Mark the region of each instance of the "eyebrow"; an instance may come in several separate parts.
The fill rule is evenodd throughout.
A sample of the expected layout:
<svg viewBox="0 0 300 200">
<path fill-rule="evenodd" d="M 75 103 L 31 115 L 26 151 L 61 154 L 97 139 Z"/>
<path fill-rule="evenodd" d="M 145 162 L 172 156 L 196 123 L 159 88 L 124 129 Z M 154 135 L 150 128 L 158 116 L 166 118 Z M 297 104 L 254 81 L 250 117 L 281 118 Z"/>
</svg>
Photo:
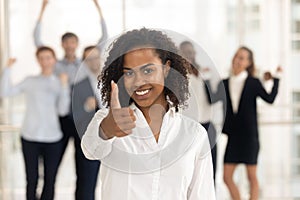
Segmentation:
<svg viewBox="0 0 300 200">
<path fill-rule="evenodd" d="M 147 67 L 152 65 L 156 65 L 153 63 L 147 63 L 149 64 L 142 65 L 139 70 L 142 70 Z M 123 70 L 134 70 L 132 68 L 124 67 L 123 66 Z"/>
</svg>

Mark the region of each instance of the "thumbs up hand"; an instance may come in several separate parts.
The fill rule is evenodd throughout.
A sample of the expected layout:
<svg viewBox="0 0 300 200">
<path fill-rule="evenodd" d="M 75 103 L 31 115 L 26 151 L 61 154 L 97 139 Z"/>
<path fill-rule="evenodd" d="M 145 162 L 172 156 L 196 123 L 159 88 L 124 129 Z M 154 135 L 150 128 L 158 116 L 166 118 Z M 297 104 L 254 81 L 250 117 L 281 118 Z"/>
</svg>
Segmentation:
<svg viewBox="0 0 300 200">
<path fill-rule="evenodd" d="M 111 109 L 121 109 L 121 104 L 120 106 L 119 98 L 118 96 L 119 92 L 117 84 L 112 81 L 111 86 L 111 92 L 110 105 Z"/>
<path fill-rule="evenodd" d="M 118 93 L 119 93 L 117 84 L 112 81 L 111 85 L 112 91 L 111 90 L 110 109 L 108 115 L 104 118 L 100 125 L 100 128 L 104 131 L 99 135 L 104 139 L 109 139 L 115 136 L 118 137 L 122 137 L 132 133 L 132 129 L 136 126 L 135 124 L 136 118 L 135 118 L 133 110 L 128 107 L 121 108 L 121 106 L 119 100 Z"/>
</svg>

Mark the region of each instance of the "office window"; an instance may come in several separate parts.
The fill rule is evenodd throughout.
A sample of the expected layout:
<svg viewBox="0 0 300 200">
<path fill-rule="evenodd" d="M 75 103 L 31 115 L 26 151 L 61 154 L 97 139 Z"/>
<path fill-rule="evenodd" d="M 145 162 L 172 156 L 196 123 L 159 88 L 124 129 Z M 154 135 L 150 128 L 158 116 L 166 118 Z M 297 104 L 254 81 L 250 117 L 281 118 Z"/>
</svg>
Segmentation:
<svg viewBox="0 0 300 200">
<path fill-rule="evenodd" d="M 292 22 L 292 33 L 295 33 L 300 34 L 300 20 L 296 20 Z"/>
<path fill-rule="evenodd" d="M 260 6 L 257 4 L 252 4 L 250 5 L 249 5 L 246 7 L 248 15 L 249 14 L 259 14 L 260 12 Z"/>
<path fill-rule="evenodd" d="M 299 106 L 295 108 L 293 110 L 293 120 L 300 120 L 300 106 Z"/>
<path fill-rule="evenodd" d="M 238 27 L 238 21 L 240 16 L 238 16 L 238 1 L 236 0 L 227 0 L 228 3 L 226 7 L 227 25 L 227 31 L 230 33 L 235 33 L 237 31 Z"/>
<path fill-rule="evenodd" d="M 248 29 L 249 29 L 253 31 L 258 31 L 260 28 L 260 20 L 258 19 L 253 19 L 255 20 L 250 20 L 247 25 L 248 25 Z"/>
<path fill-rule="evenodd" d="M 300 92 L 296 91 L 294 91 L 292 95 L 292 102 L 293 100 L 292 104 L 293 120 L 295 121 L 299 121 L 300 119 Z M 299 155 L 300 157 L 300 154 Z"/>
<path fill-rule="evenodd" d="M 293 174 L 294 178 L 296 178 L 300 177 L 300 130 L 298 129 L 294 129 L 293 134 L 294 134 L 293 139 L 294 146 L 293 150 L 292 167 Z"/>
<path fill-rule="evenodd" d="M 300 52 L 300 40 L 296 40 L 292 41 L 292 50 L 295 51 Z"/>
<path fill-rule="evenodd" d="M 255 32 L 256 32 L 260 30 L 260 22 L 261 18 L 260 13 L 260 5 L 257 3 L 253 2 L 249 2 L 249 3 L 245 5 L 246 15 L 246 29 L 248 33 L 248 31 Z"/>
<path fill-rule="evenodd" d="M 248 3 L 243 4 L 242 8 L 241 8 L 243 12 L 239 14 L 239 8 L 237 4 L 231 4 L 227 6 L 227 15 L 228 19 L 227 26 L 228 32 L 233 32 L 237 31 L 238 28 L 245 28 L 247 33 L 248 32 L 255 32 L 260 30 L 260 23 L 261 19 L 260 12 L 260 5 L 257 3 L 250 2 Z M 240 19 L 244 19 L 243 20 L 242 24 L 237 25 Z"/>
<path fill-rule="evenodd" d="M 292 108 L 293 132 L 292 130 L 293 138 L 293 160 L 293 171 L 294 175 L 299 176 L 300 176 L 300 130 L 299 123 L 298 123 L 300 120 L 300 91 L 294 91 L 292 94 Z"/>
<path fill-rule="evenodd" d="M 300 103 L 300 92 L 293 92 L 293 102 L 296 103 Z"/>
<path fill-rule="evenodd" d="M 296 142 L 295 147 L 296 147 L 295 154 L 294 153 L 295 157 L 293 159 L 293 169 L 294 173 L 293 174 L 297 176 L 300 176 L 300 134 L 299 132 L 295 132 L 295 144 Z"/>
</svg>

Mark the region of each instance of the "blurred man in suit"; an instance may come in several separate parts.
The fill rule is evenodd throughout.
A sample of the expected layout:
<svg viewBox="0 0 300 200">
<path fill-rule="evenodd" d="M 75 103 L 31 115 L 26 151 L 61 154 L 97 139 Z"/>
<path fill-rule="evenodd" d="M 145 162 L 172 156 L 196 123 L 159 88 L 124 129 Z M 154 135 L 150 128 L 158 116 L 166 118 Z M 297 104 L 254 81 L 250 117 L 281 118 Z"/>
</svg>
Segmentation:
<svg viewBox="0 0 300 200">
<path fill-rule="evenodd" d="M 76 199 L 95 199 L 95 191 L 100 164 L 100 161 L 88 160 L 84 155 L 81 149 L 80 145 L 81 139 L 90 121 L 93 117 L 95 113 L 101 106 L 100 90 L 98 88 L 98 83 L 97 78 L 100 73 L 100 54 L 99 49 L 94 46 L 90 46 L 85 48 L 82 60 L 84 61 L 82 67 L 86 67 L 87 76 L 82 80 L 74 85 L 72 96 L 72 103 L 73 117 L 75 125 L 78 135 L 75 139 L 76 153 L 76 163 L 77 171 L 81 171 L 77 175 L 78 179 L 77 184 Z"/>
</svg>

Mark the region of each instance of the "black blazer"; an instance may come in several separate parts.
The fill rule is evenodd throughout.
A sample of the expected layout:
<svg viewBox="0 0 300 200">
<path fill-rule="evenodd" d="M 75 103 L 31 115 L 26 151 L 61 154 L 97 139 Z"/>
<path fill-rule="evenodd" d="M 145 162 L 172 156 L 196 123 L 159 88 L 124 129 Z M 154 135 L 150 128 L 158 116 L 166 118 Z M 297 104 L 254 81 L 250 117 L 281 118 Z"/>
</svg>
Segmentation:
<svg viewBox="0 0 300 200">
<path fill-rule="evenodd" d="M 87 78 L 75 84 L 73 88 L 72 99 L 72 105 L 73 117 L 76 129 L 78 134 L 81 139 L 83 135 L 84 134 L 89 123 L 93 117 L 95 113 L 99 108 L 96 108 L 95 110 L 88 112 L 84 109 L 84 105 L 87 98 L 93 96 L 91 97 L 95 97 L 95 95 L 89 79 L 90 78 Z"/>
<path fill-rule="evenodd" d="M 231 136 L 249 138 L 244 136 L 250 136 L 258 139 L 258 133 L 257 110 L 257 105 L 256 98 L 261 97 L 265 101 L 269 103 L 273 103 L 277 95 L 278 91 L 279 83 L 279 79 L 274 78 L 274 84 L 271 92 L 267 93 L 260 80 L 251 76 L 248 76 L 245 82 L 242 92 L 237 113 L 233 113 L 232 105 L 230 97 L 229 84 L 229 79 L 226 79 L 219 83 L 218 87 L 217 92 L 213 93 L 209 81 L 206 81 L 206 90 L 207 94 L 210 103 L 214 103 L 222 99 L 224 108 L 225 115 L 225 119 L 223 128 L 223 132 Z"/>
</svg>

